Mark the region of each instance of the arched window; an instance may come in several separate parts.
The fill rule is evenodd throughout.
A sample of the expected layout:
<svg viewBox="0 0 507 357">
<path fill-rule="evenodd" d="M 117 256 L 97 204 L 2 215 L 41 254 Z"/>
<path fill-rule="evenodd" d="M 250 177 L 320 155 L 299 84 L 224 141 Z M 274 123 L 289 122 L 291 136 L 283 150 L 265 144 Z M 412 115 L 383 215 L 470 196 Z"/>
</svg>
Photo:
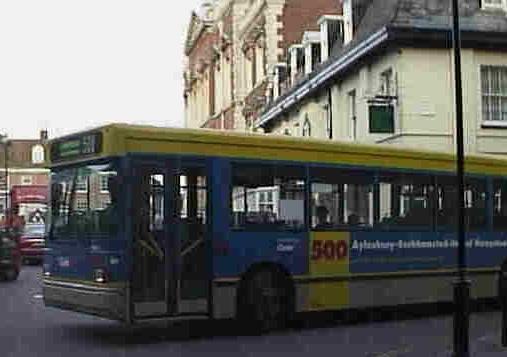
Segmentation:
<svg viewBox="0 0 507 357">
<path fill-rule="evenodd" d="M 308 117 L 308 114 L 306 114 L 303 126 L 302 135 L 304 137 L 310 137 L 311 135 L 311 125 L 310 121 Z"/>
<path fill-rule="evenodd" d="M 35 164 L 39 164 L 44 163 L 45 160 L 44 155 L 44 147 L 41 145 L 39 144 L 32 147 L 32 163 Z"/>
</svg>

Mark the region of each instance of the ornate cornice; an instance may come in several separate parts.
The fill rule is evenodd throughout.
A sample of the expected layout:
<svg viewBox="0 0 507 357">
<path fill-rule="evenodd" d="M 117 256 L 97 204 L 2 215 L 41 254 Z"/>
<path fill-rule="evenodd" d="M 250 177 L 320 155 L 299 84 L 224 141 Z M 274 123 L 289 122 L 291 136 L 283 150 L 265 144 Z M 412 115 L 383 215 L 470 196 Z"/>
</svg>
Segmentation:
<svg viewBox="0 0 507 357">
<path fill-rule="evenodd" d="M 204 31 L 212 28 L 215 22 L 201 19 L 195 12 L 192 12 L 190 23 L 188 27 L 186 39 L 185 44 L 185 53 L 188 57 L 200 37 Z"/>
</svg>

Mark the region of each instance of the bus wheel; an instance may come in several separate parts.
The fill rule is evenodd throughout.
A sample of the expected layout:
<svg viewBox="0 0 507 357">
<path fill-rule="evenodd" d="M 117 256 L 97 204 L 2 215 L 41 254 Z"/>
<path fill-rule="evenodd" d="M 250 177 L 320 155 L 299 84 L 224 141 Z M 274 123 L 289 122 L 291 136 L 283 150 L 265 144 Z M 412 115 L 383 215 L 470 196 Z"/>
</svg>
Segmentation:
<svg viewBox="0 0 507 357">
<path fill-rule="evenodd" d="M 243 286 L 240 290 L 240 297 L 238 309 L 238 317 L 242 328 L 248 332 L 262 333 L 280 329 L 286 326 L 293 312 L 293 298 L 290 287 L 291 287 L 289 280 L 281 273 L 268 269 L 264 269 L 254 273 L 250 278 L 245 281 Z"/>
</svg>

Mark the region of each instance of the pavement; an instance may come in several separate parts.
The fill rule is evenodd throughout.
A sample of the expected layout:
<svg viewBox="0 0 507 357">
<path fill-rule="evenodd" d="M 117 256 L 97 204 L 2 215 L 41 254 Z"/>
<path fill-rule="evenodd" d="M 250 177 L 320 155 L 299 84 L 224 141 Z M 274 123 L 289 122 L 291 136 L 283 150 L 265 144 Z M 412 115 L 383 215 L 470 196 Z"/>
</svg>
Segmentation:
<svg viewBox="0 0 507 357">
<path fill-rule="evenodd" d="M 41 294 L 41 267 L 25 265 L 18 281 L 11 283 L 0 283 L 0 357 L 59 356 L 116 356 L 120 357 L 135 356 L 236 356 L 295 356 L 398 357 L 402 356 L 441 357 L 452 356 L 452 316 L 448 314 L 407 319 L 389 317 L 379 321 L 361 318 L 343 321 L 314 315 L 305 316 L 294 328 L 262 336 L 248 336 L 238 335 L 234 323 L 230 321 L 218 322 L 186 322 L 169 325 L 161 324 L 148 324 L 130 328 L 117 323 L 90 316 L 44 307 Z M 500 346 L 500 311 L 473 313 L 471 317 L 470 343 L 471 351 L 470 356 L 507 356 L 507 349 Z"/>
</svg>

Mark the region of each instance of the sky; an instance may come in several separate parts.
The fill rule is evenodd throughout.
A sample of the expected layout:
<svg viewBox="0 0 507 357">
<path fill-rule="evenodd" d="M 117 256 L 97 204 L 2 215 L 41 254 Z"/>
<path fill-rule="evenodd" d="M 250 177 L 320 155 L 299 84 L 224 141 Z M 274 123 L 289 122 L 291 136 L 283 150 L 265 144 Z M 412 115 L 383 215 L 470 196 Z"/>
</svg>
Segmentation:
<svg viewBox="0 0 507 357">
<path fill-rule="evenodd" d="M 0 133 L 7 133 L 10 139 L 37 138 L 41 129 L 48 128 L 50 138 L 113 122 L 133 123 L 176 127 L 183 126 L 183 47 L 191 11 L 199 8 L 202 0 L 0 0 Z"/>
</svg>

